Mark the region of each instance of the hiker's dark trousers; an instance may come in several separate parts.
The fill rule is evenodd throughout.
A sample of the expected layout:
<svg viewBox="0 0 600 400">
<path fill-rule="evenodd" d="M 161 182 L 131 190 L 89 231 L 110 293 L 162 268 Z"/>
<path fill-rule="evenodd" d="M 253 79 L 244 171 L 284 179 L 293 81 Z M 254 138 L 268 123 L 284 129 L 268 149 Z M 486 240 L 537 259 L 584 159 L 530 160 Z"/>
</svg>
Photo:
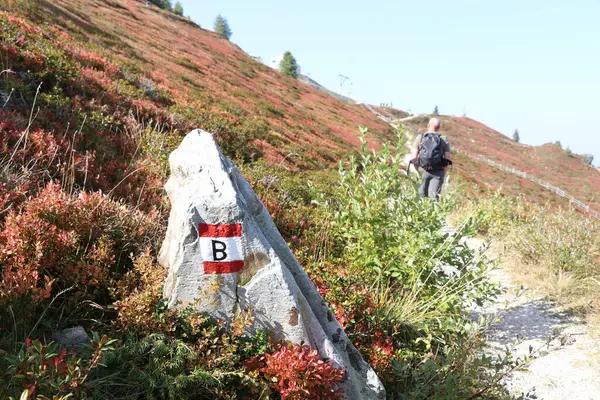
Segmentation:
<svg viewBox="0 0 600 400">
<path fill-rule="evenodd" d="M 419 195 L 422 197 L 428 197 L 437 200 L 439 199 L 439 195 L 441 191 L 444 179 L 445 174 L 445 170 L 441 170 L 433 171 L 423 171 L 422 178 L 422 183 L 419 189 Z"/>
</svg>

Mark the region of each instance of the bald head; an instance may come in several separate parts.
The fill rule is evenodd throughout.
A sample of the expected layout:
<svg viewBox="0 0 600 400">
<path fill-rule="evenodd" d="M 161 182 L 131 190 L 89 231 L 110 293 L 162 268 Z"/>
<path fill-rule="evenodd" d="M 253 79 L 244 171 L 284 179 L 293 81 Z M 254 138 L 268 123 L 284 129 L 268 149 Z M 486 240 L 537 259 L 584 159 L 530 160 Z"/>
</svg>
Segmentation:
<svg viewBox="0 0 600 400">
<path fill-rule="evenodd" d="M 429 120 L 428 127 L 428 132 L 438 132 L 440 128 L 440 120 L 437 118 L 432 118 Z"/>
</svg>

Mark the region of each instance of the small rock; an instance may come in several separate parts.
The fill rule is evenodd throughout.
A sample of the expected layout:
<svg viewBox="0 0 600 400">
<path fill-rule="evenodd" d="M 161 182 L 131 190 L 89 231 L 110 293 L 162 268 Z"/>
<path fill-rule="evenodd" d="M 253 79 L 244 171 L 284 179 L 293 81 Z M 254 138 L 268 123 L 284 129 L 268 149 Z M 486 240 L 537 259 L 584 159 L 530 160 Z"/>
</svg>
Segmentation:
<svg viewBox="0 0 600 400">
<path fill-rule="evenodd" d="M 66 347 L 80 347 L 89 343 L 90 343 L 91 339 L 88 335 L 83 327 L 79 326 L 77 327 L 64 329 L 59 331 L 55 332 L 52 338 L 54 341 L 63 345 Z"/>
</svg>

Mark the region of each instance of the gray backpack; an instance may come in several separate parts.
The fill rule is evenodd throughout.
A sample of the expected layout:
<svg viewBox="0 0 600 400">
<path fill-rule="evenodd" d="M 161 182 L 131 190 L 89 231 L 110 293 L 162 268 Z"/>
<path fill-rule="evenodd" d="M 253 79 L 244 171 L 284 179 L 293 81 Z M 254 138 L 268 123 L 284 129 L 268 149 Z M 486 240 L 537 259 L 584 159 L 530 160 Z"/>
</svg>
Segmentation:
<svg viewBox="0 0 600 400">
<path fill-rule="evenodd" d="M 443 158 L 444 154 L 442 140 L 439 134 L 435 133 L 426 133 L 422 138 L 419 144 L 419 149 L 418 158 L 420 167 L 427 171 L 441 170 L 443 166 Z"/>
</svg>

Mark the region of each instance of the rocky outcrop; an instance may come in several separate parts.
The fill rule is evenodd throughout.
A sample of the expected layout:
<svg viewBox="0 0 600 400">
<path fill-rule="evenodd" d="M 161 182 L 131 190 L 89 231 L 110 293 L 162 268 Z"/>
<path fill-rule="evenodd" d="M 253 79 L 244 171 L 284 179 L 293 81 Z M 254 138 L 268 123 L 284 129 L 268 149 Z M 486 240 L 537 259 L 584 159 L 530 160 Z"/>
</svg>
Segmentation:
<svg viewBox="0 0 600 400">
<path fill-rule="evenodd" d="M 346 370 L 346 377 L 342 385 L 347 399 L 385 399 L 385 393 L 382 385 L 374 372 L 349 340 L 345 333 L 279 233 L 263 204 L 234 164 L 222 155 L 212 135 L 200 130 L 194 130 L 187 135 L 179 147 L 170 156 L 171 176 L 166 185 L 172 208 L 166 236 L 161 250 L 160 261 L 170 270 L 163 291 L 171 307 L 193 305 L 200 311 L 206 312 L 223 321 L 230 321 L 240 310 L 249 309 L 255 317 L 252 330 L 267 329 L 273 332 L 275 338 L 309 344 L 316 349 L 335 366 Z"/>
</svg>

